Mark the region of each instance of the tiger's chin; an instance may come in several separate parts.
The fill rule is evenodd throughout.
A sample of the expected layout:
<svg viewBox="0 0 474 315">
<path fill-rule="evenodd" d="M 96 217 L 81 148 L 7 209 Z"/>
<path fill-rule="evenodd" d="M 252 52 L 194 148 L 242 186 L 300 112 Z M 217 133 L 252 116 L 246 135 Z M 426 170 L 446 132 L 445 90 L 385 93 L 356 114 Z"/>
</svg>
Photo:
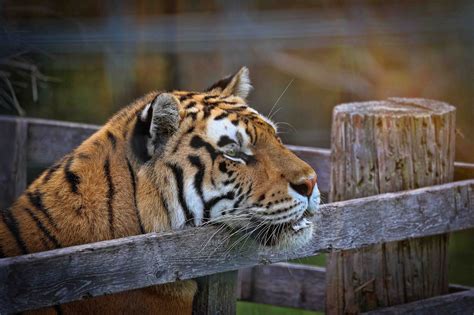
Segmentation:
<svg viewBox="0 0 474 315">
<path fill-rule="evenodd" d="M 313 233 L 313 223 L 304 216 L 294 221 L 277 224 L 271 224 L 265 225 L 252 232 L 252 237 L 259 243 L 264 246 L 285 249 L 295 249 L 304 246 L 311 240 Z"/>
</svg>

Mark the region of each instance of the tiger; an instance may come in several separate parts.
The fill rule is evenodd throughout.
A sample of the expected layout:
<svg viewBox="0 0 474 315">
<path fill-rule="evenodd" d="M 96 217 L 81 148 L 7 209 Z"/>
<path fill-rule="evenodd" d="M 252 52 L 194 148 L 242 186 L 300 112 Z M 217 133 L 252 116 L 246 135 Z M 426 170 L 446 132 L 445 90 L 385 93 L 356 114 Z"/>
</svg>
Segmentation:
<svg viewBox="0 0 474 315">
<path fill-rule="evenodd" d="M 309 242 L 313 233 L 313 224 L 307 218 L 319 210 L 320 198 L 315 170 L 283 145 L 278 133 L 276 124 L 247 104 L 247 96 L 252 88 L 248 68 L 242 67 L 239 71 L 218 81 L 202 92 L 174 90 L 169 92 L 152 92 L 140 98 L 118 112 L 101 128 L 70 153 L 42 173 L 8 209 L 1 211 L 0 228 L 0 258 L 147 233 L 184 229 L 215 222 L 234 230 L 243 229 L 259 244 L 272 247 L 285 245 L 290 248 L 297 248 Z M 28 312 L 42 314 L 191 314 L 193 301 L 197 288 L 196 282 L 191 279 L 168 284 L 155 286 L 58 305 Z"/>
</svg>

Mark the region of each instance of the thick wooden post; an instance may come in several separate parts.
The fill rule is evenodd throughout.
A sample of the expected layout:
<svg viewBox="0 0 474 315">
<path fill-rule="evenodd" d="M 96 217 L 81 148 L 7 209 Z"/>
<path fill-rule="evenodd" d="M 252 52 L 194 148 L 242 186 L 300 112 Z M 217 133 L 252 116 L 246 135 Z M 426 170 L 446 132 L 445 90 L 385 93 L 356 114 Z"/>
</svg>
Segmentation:
<svg viewBox="0 0 474 315">
<path fill-rule="evenodd" d="M 220 273 L 196 279 L 198 284 L 198 292 L 194 299 L 193 314 L 198 315 L 206 314 L 227 315 L 231 315 L 236 314 L 237 292 L 237 271 L 230 271 L 228 272 Z"/>
<path fill-rule="evenodd" d="M 24 119 L 18 118 L 13 118 L 1 122 L 0 127 L 0 207 L 0 211 L 5 208 L 9 207 L 15 200 L 26 188 L 26 180 L 27 176 L 26 169 L 26 159 L 27 123 Z"/>
<path fill-rule="evenodd" d="M 345 104 L 336 107 L 333 114 L 330 201 L 338 201 L 450 182 L 453 176 L 454 162 L 455 108 L 447 104 L 432 100 L 391 98 L 386 101 Z M 331 253 L 328 258 L 327 271 L 327 288 L 326 311 L 330 314 L 355 314 L 380 307 L 399 304 L 443 294 L 448 292 L 447 269 L 447 253 L 448 235 L 436 236 L 375 245 L 359 250 L 342 251 Z M 406 215 L 401 211 L 400 216 Z"/>
</svg>

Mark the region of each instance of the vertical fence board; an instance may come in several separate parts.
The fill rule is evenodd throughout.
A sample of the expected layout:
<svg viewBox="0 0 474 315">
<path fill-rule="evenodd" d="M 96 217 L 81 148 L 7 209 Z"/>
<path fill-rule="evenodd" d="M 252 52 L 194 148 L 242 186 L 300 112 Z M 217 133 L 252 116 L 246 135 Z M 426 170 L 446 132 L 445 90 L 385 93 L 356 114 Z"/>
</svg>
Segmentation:
<svg viewBox="0 0 474 315">
<path fill-rule="evenodd" d="M 197 315 L 206 314 L 213 314 L 228 315 L 236 314 L 237 290 L 237 271 L 230 271 L 207 276 L 196 279 L 198 284 L 198 292 L 194 299 L 193 314 Z"/>
<path fill-rule="evenodd" d="M 0 147 L 2 151 L 0 158 L 0 210 L 10 206 L 13 201 L 23 192 L 26 187 L 26 159 L 27 125 L 27 121 L 20 118 L 5 121 L 0 124 Z"/>
</svg>

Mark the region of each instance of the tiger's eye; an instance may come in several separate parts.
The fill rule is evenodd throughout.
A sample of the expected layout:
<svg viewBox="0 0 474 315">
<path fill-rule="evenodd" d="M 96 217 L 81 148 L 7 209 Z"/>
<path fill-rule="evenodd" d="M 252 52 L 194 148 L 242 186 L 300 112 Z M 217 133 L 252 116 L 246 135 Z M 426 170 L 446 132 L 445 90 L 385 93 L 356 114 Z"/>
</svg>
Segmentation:
<svg viewBox="0 0 474 315">
<path fill-rule="evenodd" d="M 226 155 L 230 156 L 231 157 L 236 157 L 238 154 L 238 152 L 236 148 L 231 148 L 226 151 Z"/>
</svg>

